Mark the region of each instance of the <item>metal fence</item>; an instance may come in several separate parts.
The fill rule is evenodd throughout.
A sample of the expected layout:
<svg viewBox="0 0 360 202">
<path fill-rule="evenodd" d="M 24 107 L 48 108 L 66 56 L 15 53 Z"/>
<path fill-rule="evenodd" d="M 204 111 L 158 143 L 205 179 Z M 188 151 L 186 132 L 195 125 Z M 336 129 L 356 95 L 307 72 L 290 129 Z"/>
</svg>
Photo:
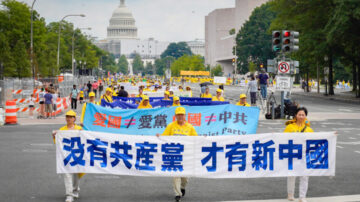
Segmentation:
<svg viewBox="0 0 360 202">
<path fill-rule="evenodd" d="M 49 78 L 43 78 L 34 81 L 32 78 L 5 78 L 2 80 L 0 80 L 0 108 L 5 107 L 5 103 L 7 100 L 22 99 L 26 99 L 30 97 L 32 93 L 33 95 L 34 89 L 49 88 L 53 88 L 59 95 L 59 97 L 64 97 L 69 96 L 74 84 L 79 87 L 83 85 L 89 81 L 93 82 L 95 77 L 91 76 L 74 77 L 70 75 L 65 75 L 59 79 L 59 77 Z M 16 107 L 23 107 L 27 106 L 27 103 L 18 103 Z M 22 117 L 27 115 L 27 113 L 18 113 L 18 117 Z"/>
</svg>

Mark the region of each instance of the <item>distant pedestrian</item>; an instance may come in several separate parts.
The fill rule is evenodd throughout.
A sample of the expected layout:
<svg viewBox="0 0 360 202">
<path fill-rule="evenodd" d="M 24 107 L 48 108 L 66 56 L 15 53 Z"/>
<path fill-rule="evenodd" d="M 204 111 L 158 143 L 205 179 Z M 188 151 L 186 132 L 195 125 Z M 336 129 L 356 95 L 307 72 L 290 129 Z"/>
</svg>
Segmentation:
<svg viewBox="0 0 360 202">
<path fill-rule="evenodd" d="M 88 98 L 88 96 L 92 89 L 92 85 L 90 81 L 88 81 L 87 88 L 87 93 L 86 98 Z"/>
<path fill-rule="evenodd" d="M 96 81 L 94 81 L 92 85 L 92 90 L 94 93 L 96 98 L 97 96 L 98 82 Z"/>
<path fill-rule="evenodd" d="M 38 118 L 44 118 L 45 116 L 45 100 L 44 96 L 46 93 L 44 89 L 45 88 L 41 88 L 41 92 L 39 94 L 39 103 L 40 107 L 39 114 Z"/>
<path fill-rule="evenodd" d="M 260 88 L 261 94 L 264 100 L 265 99 L 267 98 L 267 93 L 268 81 L 269 77 L 266 73 L 264 67 L 263 69 L 262 67 L 261 72 L 258 76 L 259 82 L 260 84 Z"/>
<path fill-rule="evenodd" d="M 46 118 L 51 118 L 52 110 L 53 106 L 51 105 L 53 105 L 52 101 L 53 97 L 49 90 L 50 89 L 46 89 L 46 94 L 44 95 L 45 101 L 45 108 Z"/>
<path fill-rule="evenodd" d="M 55 115 L 57 114 L 55 114 L 57 110 L 57 102 L 58 94 L 55 89 L 52 91 L 53 100 L 52 98 L 53 107 L 53 111 L 52 115 L 54 115 L 51 117 L 55 118 Z"/>
<path fill-rule="evenodd" d="M 258 90 L 257 80 L 256 82 L 255 77 L 253 74 L 251 77 L 251 80 L 248 85 L 248 88 L 250 92 L 251 102 L 252 105 L 256 105 L 256 94 Z"/>
<path fill-rule="evenodd" d="M 98 88 L 99 92 L 99 96 L 102 95 L 102 90 L 103 92 L 104 87 L 101 81 Z"/>
<path fill-rule="evenodd" d="M 76 85 L 73 85 L 73 88 L 70 94 L 71 102 L 71 109 L 75 109 L 76 111 L 77 106 L 77 102 L 79 91 L 80 90 L 76 89 Z"/>
<path fill-rule="evenodd" d="M 31 94 L 31 96 L 29 100 L 29 118 L 34 119 L 33 110 L 34 112 L 36 99 L 34 95 L 34 94 Z"/>
</svg>

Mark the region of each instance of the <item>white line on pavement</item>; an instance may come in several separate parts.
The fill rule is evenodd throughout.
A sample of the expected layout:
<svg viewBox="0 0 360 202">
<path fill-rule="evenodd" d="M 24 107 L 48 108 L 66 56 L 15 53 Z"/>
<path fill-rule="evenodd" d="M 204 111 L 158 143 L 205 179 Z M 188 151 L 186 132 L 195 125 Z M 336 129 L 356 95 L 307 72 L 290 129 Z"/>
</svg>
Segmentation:
<svg viewBox="0 0 360 202">
<path fill-rule="evenodd" d="M 343 149 L 345 147 L 339 146 L 335 146 L 338 148 Z"/>
<path fill-rule="evenodd" d="M 348 138 L 354 140 L 357 138 L 351 137 Z"/>
<path fill-rule="evenodd" d="M 355 151 L 355 152 L 360 154 L 360 151 Z"/>
<path fill-rule="evenodd" d="M 335 202 L 346 202 L 344 201 L 353 202 L 360 201 L 360 195 L 346 195 L 342 196 L 325 197 L 321 197 L 307 198 L 307 201 L 310 202 L 330 202 L 328 201 Z M 288 202 L 288 200 L 286 199 L 271 199 L 267 200 L 256 200 L 230 201 L 222 201 L 225 202 Z"/>
</svg>

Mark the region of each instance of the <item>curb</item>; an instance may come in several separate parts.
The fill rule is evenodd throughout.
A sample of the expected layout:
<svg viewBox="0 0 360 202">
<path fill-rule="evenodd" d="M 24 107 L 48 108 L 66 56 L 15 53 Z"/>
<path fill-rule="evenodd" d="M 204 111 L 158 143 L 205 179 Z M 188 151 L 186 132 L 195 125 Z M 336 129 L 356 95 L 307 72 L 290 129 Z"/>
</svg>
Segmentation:
<svg viewBox="0 0 360 202">
<path fill-rule="evenodd" d="M 292 95 L 307 96 L 314 97 L 322 99 L 331 100 L 340 101 L 350 103 L 356 104 L 360 104 L 360 100 L 359 98 L 349 99 L 329 96 L 324 96 L 324 95 L 320 93 L 321 94 L 316 94 L 308 93 L 310 94 L 302 93 L 293 92 Z M 359 100 L 354 100 L 357 99 Z"/>
</svg>

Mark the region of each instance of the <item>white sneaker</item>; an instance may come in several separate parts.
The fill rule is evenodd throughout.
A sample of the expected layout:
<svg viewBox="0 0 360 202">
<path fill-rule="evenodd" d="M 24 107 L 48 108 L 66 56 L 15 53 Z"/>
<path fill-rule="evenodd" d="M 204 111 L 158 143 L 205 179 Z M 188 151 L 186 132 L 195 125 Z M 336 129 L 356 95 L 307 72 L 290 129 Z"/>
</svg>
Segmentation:
<svg viewBox="0 0 360 202">
<path fill-rule="evenodd" d="M 288 194 L 287 200 L 288 199 L 290 201 L 294 201 L 295 200 L 294 195 L 295 194 Z"/>
<path fill-rule="evenodd" d="M 73 202 L 74 200 L 75 199 L 71 196 L 67 196 L 65 202 Z"/>
<path fill-rule="evenodd" d="M 299 202 L 307 202 L 306 198 L 301 198 L 300 197 Z"/>
</svg>

